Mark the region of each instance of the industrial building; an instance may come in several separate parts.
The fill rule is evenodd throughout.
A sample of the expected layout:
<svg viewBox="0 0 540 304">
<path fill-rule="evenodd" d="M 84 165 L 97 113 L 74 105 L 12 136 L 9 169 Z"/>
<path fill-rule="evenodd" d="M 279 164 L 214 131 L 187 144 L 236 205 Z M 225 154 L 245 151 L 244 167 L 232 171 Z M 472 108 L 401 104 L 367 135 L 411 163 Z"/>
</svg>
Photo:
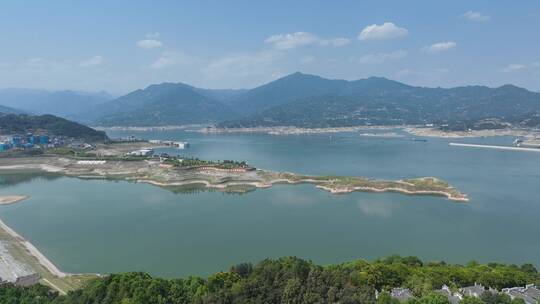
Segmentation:
<svg viewBox="0 0 540 304">
<path fill-rule="evenodd" d="M 18 135 L 19 134 L 9 136 L 4 138 L 5 139 L 0 140 L 0 152 L 5 151 L 16 148 L 20 148 L 25 149 L 33 148 L 36 146 L 47 146 L 51 144 L 50 137 L 44 134 L 36 135 L 29 132 L 26 136 Z"/>
</svg>

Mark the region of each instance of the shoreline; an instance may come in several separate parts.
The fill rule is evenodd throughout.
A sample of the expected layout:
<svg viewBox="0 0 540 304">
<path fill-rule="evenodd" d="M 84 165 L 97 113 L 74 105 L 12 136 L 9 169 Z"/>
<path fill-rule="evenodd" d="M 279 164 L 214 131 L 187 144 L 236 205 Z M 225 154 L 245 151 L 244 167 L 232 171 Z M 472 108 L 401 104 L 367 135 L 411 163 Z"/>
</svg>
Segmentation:
<svg viewBox="0 0 540 304">
<path fill-rule="evenodd" d="M 283 172 L 277 172 L 259 169 L 245 172 L 228 172 L 201 170 L 189 168 L 163 167 L 159 161 L 115 161 L 92 165 L 79 164 L 76 160 L 56 157 L 34 157 L 30 158 L 8 159 L 0 160 L 0 171 L 31 172 L 42 172 L 83 179 L 122 180 L 149 184 L 165 188 L 202 185 L 208 189 L 215 189 L 225 192 L 236 192 L 238 187 L 255 188 L 268 188 L 276 184 L 311 184 L 334 194 L 357 192 L 396 192 L 411 195 L 425 195 L 442 196 L 453 201 L 468 201 L 467 195 L 452 187 L 447 183 L 434 177 L 421 177 L 395 181 L 374 179 L 358 176 L 314 176 Z M 4 165 L 2 161 L 9 161 L 9 165 Z"/>
<path fill-rule="evenodd" d="M 98 126 L 93 128 L 103 131 L 130 131 L 137 132 L 160 131 L 183 130 L 207 134 L 259 133 L 273 135 L 293 135 L 316 134 L 327 134 L 347 132 L 355 132 L 363 130 L 387 130 L 398 129 L 414 136 L 442 138 L 467 138 L 482 137 L 505 136 L 512 136 L 530 138 L 540 138 L 540 129 L 509 128 L 503 129 L 493 129 L 462 131 L 442 131 L 436 128 L 419 125 L 364 125 L 341 127 L 306 128 L 302 127 L 290 126 L 256 127 L 228 128 L 218 128 L 210 126 L 198 125 L 169 125 L 165 126 L 118 126 L 102 127 Z"/>
<path fill-rule="evenodd" d="M 9 205 L 17 203 L 25 200 L 31 197 L 23 195 L 8 195 L 6 196 L 0 196 L 0 205 Z"/>
<path fill-rule="evenodd" d="M 254 133 L 260 133 L 272 135 L 292 135 L 315 134 L 340 133 L 345 132 L 355 132 L 369 130 L 400 130 L 410 135 L 422 137 L 449 138 L 469 138 L 482 137 L 505 136 L 512 136 L 530 138 L 540 138 L 540 130 L 536 129 L 509 128 L 505 129 L 480 130 L 462 131 L 443 131 L 435 128 L 418 125 L 383 125 L 379 126 L 360 126 L 340 127 L 318 128 L 306 128 L 290 126 L 262 127 L 240 128 L 203 128 L 195 131 L 200 133 L 215 134 Z M 378 134 L 367 134 L 373 136 Z M 366 134 L 359 134 L 364 137 Z"/>
<path fill-rule="evenodd" d="M 25 251 L 37 260 L 39 264 L 45 268 L 48 272 L 55 276 L 59 278 L 63 278 L 72 274 L 65 273 L 61 271 L 43 254 L 30 242 L 20 235 L 14 230 L 10 227 L 0 218 L 0 229 L 4 230 L 8 234 L 27 250 Z"/>
</svg>

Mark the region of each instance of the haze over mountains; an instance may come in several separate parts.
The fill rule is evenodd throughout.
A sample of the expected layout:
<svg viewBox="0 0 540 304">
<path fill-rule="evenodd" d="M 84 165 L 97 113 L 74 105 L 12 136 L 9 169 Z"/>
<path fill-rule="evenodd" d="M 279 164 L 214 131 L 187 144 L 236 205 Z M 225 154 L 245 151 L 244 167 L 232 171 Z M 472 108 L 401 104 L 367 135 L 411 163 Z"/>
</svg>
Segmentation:
<svg viewBox="0 0 540 304">
<path fill-rule="evenodd" d="M 0 93 L 0 104 L 19 108 L 29 112 L 56 111 L 51 113 L 93 125 L 108 126 L 153 126 L 199 124 L 211 124 L 224 127 L 288 126 L 307 127 L 331 127 L 361 125 L 383 125 L 424 124 L 449 125 L 452 129 L 473 128 L 477 129 L 505 127 L 509 125 L 534 127 L 540 125 L 540 94 L 511 85 L 506 85 L 496 88 L 481 86 L 471 86 L 452 88 L 429 88 L 412 86 L 384 78 L 374 77 L 352 81 L 327 79 L 297 72 L 251 90 L 221 90 L 203 89 L 180 83 L 162 83 L 138 90 L 113 100 L 105 101 L 95 96 L 81 96 L 61 98 L 55 104 L 48 95 L 43 105 L 25 101 L 18 103 L 14 98 L 7 104 Z"/>
<path fill-rule="evenodd" d="M 94 107 L 113 98 L 105 92 L 94 93 L 71 91 L 51 91 L 35 89 L 7 88 L 9 89 L 0 89 L 0 105 L 9 107 L 33 114 L 50 114 L 70 118 L 77 118 Z"/>
</svg>

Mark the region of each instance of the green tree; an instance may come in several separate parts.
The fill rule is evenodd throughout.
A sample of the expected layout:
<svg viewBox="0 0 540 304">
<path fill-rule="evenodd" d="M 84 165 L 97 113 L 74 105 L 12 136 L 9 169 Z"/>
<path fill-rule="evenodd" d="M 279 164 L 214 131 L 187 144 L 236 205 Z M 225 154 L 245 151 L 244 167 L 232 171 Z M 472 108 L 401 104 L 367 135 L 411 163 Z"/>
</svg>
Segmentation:
<svg viewBox="0 0 540 304">
<path fill-rule="evenodd" d="M 418 300 L 419 304 L 450 304 L 448 298 L 444 295 L 438 293 L 432 292 L 430 292 Z"/>
</svg>

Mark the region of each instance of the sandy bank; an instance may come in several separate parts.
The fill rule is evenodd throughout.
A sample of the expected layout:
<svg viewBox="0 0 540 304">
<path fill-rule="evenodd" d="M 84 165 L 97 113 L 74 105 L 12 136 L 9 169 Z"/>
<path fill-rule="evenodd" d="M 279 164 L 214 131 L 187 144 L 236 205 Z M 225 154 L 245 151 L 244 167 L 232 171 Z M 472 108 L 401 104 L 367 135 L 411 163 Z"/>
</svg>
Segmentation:
<svg viewBox="0 0 540 304">
<path fill-rule="evenodd" d="M 481 137 L 504 136 L 510 136 L 530 138 L 534 138 L 540 136 L 540 130 L 528 129 L 506 129 L 484 130 L 458 131 L 452 131 L 448 132 L 437 129 L 432 128 L 412 127 L 403 128 L 404 131 L 416 136 L 428 137 L 451 138 L 466 138 Z"/>
<path fill-rule="evenodd" d="M 19 202 L 20 202 L 29 198 L 29 196 L 13 195 L 9 195 L 11 196 L 0 196 L 0 205 L 6 205 L 13 204 Z"/>
<path fill-rule="evenodd" d="M 291 135 L 314 134 L 334 133 L 349 132 L 356 132 L 362 130 L 386 130 L 400 128 L 397 126 L 360 126 L 344 127 L 322 128 L 303 128 L 291 126 L 279 126 L 275 127 L 264 127 L 242 128 L 203 128 L 196 131 L 203 133 L 213 133 L 217 134 L 222 133 L 264 133 L 274 135 Z"/>
</svg>

